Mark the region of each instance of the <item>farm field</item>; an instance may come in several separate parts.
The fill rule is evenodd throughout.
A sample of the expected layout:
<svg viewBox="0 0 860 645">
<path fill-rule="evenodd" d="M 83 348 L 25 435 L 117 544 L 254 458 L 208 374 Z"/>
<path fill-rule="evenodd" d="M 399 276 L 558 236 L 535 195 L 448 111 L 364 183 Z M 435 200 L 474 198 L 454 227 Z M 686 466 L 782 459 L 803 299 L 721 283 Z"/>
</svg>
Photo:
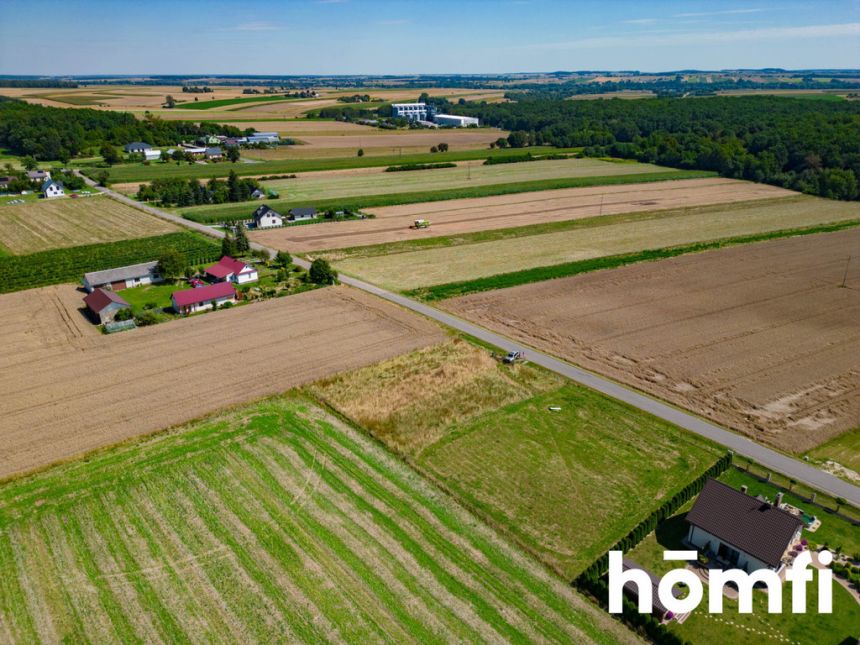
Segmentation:
<svg viewBox="0 0 860 645">
<path fill-rule="evenodd" d="M 848 256 L 859 248 L 860 228 L 791 238 L 723 249 L 456 298 L 445 302 L 445 308 L 470 320 L 651 393 L 785 451 L 803 453 L 855 427 L 860 414 L 860 330 L 856 324 L 860 313 L 860 264 L 849 268 L 845 288 L 840 288 Z"/>
<path fill-rule="evenodd" d="M 96 196 L 88 198 L 45 200 L 32 203 L 0 207 L 0 244 L 15 254 L 26 254 L 50 249 L 153 236 L 178 231 L 178 227 L 166 221 L 104 196 Z"/>
<path fill-rule="evenodd" d="M 21 292 L 0 297 L 0 334 L 5 339 L 0 352 L 0 407 L 4 412 L 0 441 L 0 478 L 41 467 L 98 448 L 200 417 L 224 407 L 267 396 L 345 369 L 354 368 L 443 340 L 445 335 L 433 324 L 372 297 L 344 287 L 322 289 L 105 336 L 98 334 L 81 311 L 83 294 L 69 284 L 44 290 Z M 224 365 L 233 366 L 225 377 Z M 217 343 L 212 340 L 227 338 L 229 342 Z"/>
<path fill-rule="evenodd" d="M 162 435 L 0 487 L 0 618 L 5 642 L 207 640 L 213 642 L 358 642 L 427 643 L 461 641 L 637 642 L 636 637 L 534 561 L 519 552 L 379 446 L 302 397 L 291 395 L 244 407 Z"/>
<path fill-rule="evenodd" d="M 263 184 L 294 200 L 307 200 L 310 204 L 319 199 L 402 192 L 414 192 L 523 181 L 585 176 L 607 176 L 664 172 L 670 169 L 648 164 L 613 163 L 594 159 L 571 159 L 485 165 L 481 161 L 470 162 L 460 162 L 457 167 L 399 172 L 385 172 L 384 168 L 375 169 L 373 174 L 338 171 L 301 176 L 296 179 L 268 181 Z"/>
<path fill-rule="evenodd" d="M 529 365 L 502 366 L 485 351 L 461 340 L 399 357 L 316 383 L 309 389 L 316 397 L 356 422 L 514 540 L 570 580 L 659 505 L 659 500 L 675 492 L 697 474 L 707 469 L 721 454 L 717 447 L 661 421 Z"/>
<path fill-rule="evenodd" d="M 220 247 L 213 239 L 197 233 L 185 230 L 148 237 L 54 249 L 22 255 L 0 257 L 0 293 L 11 292 L 67 282 L 79 282 L 84 273 L 156 260 L 165 249 L 174 249 L 184 257 L 186 265 L 195 265 L 216 260 L 220 257 Z"/>
<path fill-rule="evenodd" d="M 585 205 L 572 213 L 570 207 L 551 211 L 547 217 L 557 220 L 590 217 L 589 224 L 563 231 L 373 257 L 348 258 L 338 263 L 339 269 L 396 290 L 403 290 L 486 277 L 508 272 L 710 240 L 782 230 L 833 222 L 855 221 L 860 215 L 860 207 L 856 203 L 832 201 L 797 195 L 778 189 L 726 180 L 696 180 L 695 187 L 678 187 L 680 183 L 632 185 L 602 190 L 608 195 L 619 189 L 628 194 L 618 196 L 618 212 L 642 211 L 642 216 L 603 224 L 597 214 L 599 207 L 595 194 L 599 189 L 587 189 L 593 194 L 580 198 Z M 515 214 L 504 220 L 507 226 L 542 221 L 535 215 Z M 668 200 L 683 207 L 654 212 L 653 200 L 668 207 Z M 687 198 L 685 204 L 674 198 L 676 190 Z M 760 199 L 769 192 L 776 199 Z M 608 210 L 604 199 L 604 215 Z M 754 201 L 743 201 L 746 196 Z"/>
<path fill-rule="evenodd" d="M 428 149 L 422 149 L 420 153 L 399 155 L 397 149 L 379 149 L 381 154 L 370 154 L 357 158 L 355 150 L 333 156 L 301 157 L 247 163 L 173 164 L 152 164 L 148 166 L 138 163 L 119 164 L 110 169 L 111 183 L 141 182 L 163 177 L 209 178 L 226 176 L 231 170 L 242 176 L 256 176 L 289 173 L 309 172 L 395 165 L 410 163 L 430 163 L 472 160 L 483 160 L 493 156 L 501 158 L 522 155 L 519 149 L 497 149 L 453 150 L 443 153 L 430 153 Z M 531 149 L 533 154 L 572 153 L 580 149 L 559 149 L 546 146 Z M 85 173 L 94 174 L 99 170 L 95 168 L 84 168 Z M 287 149 L 306 149 L 299 146 L 291 147 Z"/>
<path fill-rule="evenodd" d="M 608 166 L 605 171 L 618 173 L 614 177 L 628 177 L 622 173 L 628 168 L 633 171 L 628 184 L 542 190 L 477 198 L 453 199 L 429 203 L 417 203 L 367 209 L 376 219 L 341 223 L 323 228 L 293 227 L 253 233 L 257 241 L 301 253 L 447 237 L 471 232 L 528 226 L 536 224 L 592 218 L 630 212 L 641 212 L 741 200 L 792 195 L 788 191 L 760 185 L 715 178 L 646 182 L 649 173 L 640 174 L 638 164 L 618 164 L 599 162 Z M 604 173 L 603 166 L 595 166 L 589 160 L 582 166 L 571 164 L 572 171 Z M 415 219 L 430 219 L 431 228 L 418 231 L 409 228 Z M 362 270 L 376 262 L 397 261 L 397 255 L 390 258 L 376 258 L 361 264 Z M 360 270 L 351 263 L 364 262 L 359 260 L 347 260 L 343 264 L 346 271 Z M 456 263 L 447 272 L 451 279 L 459 278 Z M 461 254 L 476 250 L 477 248 L 449 250 Z M 527 162 L 523 165 L 540 167 L 544 162 Z M 510 257 L 498 259 L 510 267 Z M 421 255 L 409 260 L 422 263 Z M 651 166 L 652 173 L 660 169 Z M 444 170 L 428 170 L 432 173 Z"/>
</svg>

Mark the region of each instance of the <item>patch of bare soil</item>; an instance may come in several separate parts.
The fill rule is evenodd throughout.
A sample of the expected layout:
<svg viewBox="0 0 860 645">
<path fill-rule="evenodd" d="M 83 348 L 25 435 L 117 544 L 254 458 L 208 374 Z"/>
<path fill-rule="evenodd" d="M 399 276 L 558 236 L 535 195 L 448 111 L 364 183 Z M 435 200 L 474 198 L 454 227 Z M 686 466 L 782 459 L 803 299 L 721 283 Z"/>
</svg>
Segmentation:
<svg viewBox="0 0 860 645">
<path fill-rule="evenodd" d="M 835 233 L 798 237 L 702 253 L 457 298 L 446 302 L 445 308 L 473 321 L 661 397 L 781 449 L 796 452 L 807 450 L 855 427 L 860 416 L 860 264 L 857 260 L 860 230 L 854 229 Z M 854 254 L 843 286 L 847 257 Z"/>
<path fill-rule="evenodd" d="M 328 288 L 102 337 L 80 312 L 82 294 L 67 285 L 0 296 L 0 332 L 5 340 L 0 348 L 0 410 L 0 478 L 31 470 L 101 447 L 200 417 L 223 407 L 263 397 L 346 370 L 353 369 L 444 340 L 445 335 L 432 323 L 373 297 L 345 287 Z"/>
</svg>

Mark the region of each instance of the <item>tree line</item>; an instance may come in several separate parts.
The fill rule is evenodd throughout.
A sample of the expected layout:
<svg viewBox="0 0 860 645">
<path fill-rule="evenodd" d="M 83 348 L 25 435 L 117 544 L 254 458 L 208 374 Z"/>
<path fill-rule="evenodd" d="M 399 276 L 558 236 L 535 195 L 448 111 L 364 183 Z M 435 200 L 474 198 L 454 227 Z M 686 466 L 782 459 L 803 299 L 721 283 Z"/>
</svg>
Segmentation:
<svg viewBox="0 0 860 645">
<path fill-rule="evenodd" d="M 0 146 L 9 149 L 13 154 L 32 157 L 38 160 L 59 160 L 65 163 L 70 159 L 86 151 L 96 150 L 105 144 L 119 146 L 134 141 L 144 141 L 152 145 L 172 145 L 184 139 L 195 139 L 203 135 L 218 134 L 229 136 L 243 136 L 243 131 L 235 127 L 212 123 L 195 123 L 184 121 L 167 121 L 149 116 L 141 120 L 129 113 L 88 109 L 71 109 L 48 107 L 0 96 Z"/>
<path fill-rule="evenodd" d="M 680 168 L 718 171 L 723 176 L 768 183 L 816 195 L 838 199 L 859 199 L 860 192 L 860 101 L 823 101 L 769 96 L 721 97 L 708 98 L 571 101 L 536 99 L 494 104 L 471 104 L 458 106 L 458 113 L 480 117 L 483 123 L 512 131 L 507 140 L 510 146 L 550 145 L 561 147 L 583 146 L 588 156 L 615 156 Z"/>
<path fill-rule="evenodd" d="M 197 205 L 230 203 L 246 201 L 251 199 L 252 193 L 259 188 L 259 184 L 256 180 L 248 178 L 240 178 L 231 170 L 227 180 L 211 179 L 205 183 L 194 178 L 190 179 L 176 178 L 159 178 L 154 180 L 148 185 L 141 185 L 136 198 L 141 201 L 156 201 L 166 206 L 173 205 L 181 207 Z"/>
</svg>

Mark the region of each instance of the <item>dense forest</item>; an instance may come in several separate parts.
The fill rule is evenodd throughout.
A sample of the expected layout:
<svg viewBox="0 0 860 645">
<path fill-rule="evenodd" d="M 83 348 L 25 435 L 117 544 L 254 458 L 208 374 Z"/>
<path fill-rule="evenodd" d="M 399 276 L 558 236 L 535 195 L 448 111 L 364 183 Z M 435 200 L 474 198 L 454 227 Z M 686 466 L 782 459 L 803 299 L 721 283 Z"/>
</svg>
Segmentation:
<svg viewBox="0 0 860 645">
<path fill-rule="evenodd" d="M 14 154 L 33 157 L 38 160 L 67 160 L 87 150 L 97 149 L 104 144 L 119 146 L 134 141 L 144 141 L 153 145 L 174 145 L 185 139 L 193 139 L 204 134 L 222 134 L 230 136 L 240 136 L 244 133 L 238 128 L 211 123 L 196 124 L 184 121 L 167 121 L 155 118 L 140 120 L 128 113 L 87 109 L 72 109 L 48 107 L 30 104 L 19 100 L 0 97 L 0 147 L 7 148 Z"/>
<path fill-rule="evenodd" d="M 483 123 L 512 131 L 509 141 L 512 146 L 553 145 L 560 147 L 584 146 L 586 154 L 592 156 L 612 155 L 679 168 L 713 170 L 725 176 L 774 184 L 812 194 L 839 199 L 860 199 L 860 101 L 825 101 L 763 96 L 684 99 L 659 99 L 572 101 L 540 99 L 494 104 L 469 104 L 456 106 L 457 113 L 480 117 Z"/>
<path fill-rule="evenodd" d="M 78 82 L 61 80 L 41 79 L 20 79 L 0 78 L 0 88 L 61 88 L 65 89 L 78 88 Z"/>
</svg>

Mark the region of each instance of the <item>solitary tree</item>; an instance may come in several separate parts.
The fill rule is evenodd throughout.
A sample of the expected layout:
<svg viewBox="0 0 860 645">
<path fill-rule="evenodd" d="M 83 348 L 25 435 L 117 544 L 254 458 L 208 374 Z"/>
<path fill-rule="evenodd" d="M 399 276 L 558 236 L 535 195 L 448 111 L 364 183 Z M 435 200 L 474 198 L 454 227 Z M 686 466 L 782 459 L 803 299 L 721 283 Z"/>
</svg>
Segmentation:
<svg viewBox="0 0 860 645">
<path fill-rule="evenodd" d="M 25 169 L 29 171 L 35 170 L 39 166 L 35 158 L 31 156 L 23 157 L 22 163 Z"/>
<path fill-rule="evenodd" d="M 108 165 L 112 165 L 120 161 L 121 159 L 120 153 L 118 151 L 115 147 L 109 144 L 105 144 L 100 148 L 100 153 L 104 160 Z"/>
<path fill-rule="evenodd" d="M 175 249 L 166 249 L 160 256 L 158 260 L 158 272 L 164 279 L 174 279 L 182 275 L 185 267 L 185 262 L 181 253 Z"/>
<path fill-rule="evenodd" d="M 363 157 L 364 155 L 364 151 L 361 147 L 359 150 L 358 148 L 357 155 L 359 157 Z"/>
<path fill-rule="evenodd" d="M 239 222 L 236 229 L 235 245 L 237 253 L 241 255 L 250 251 L 250 243 L 247 237 L 246 231 L 243 223 Z"/>
<path fill-rule="evenodd" d="M 107 170 L 103 170 L 97 174 L 97 183 L 104 187 L 108 187 L 110 178 L 110 174 Z"/>
<path fill-rule="evenodd" d="M 524 131 L 514 131 L 508 136 L 507 141 L 510 146 L 514 148 L 521 148 L 526 146 L 528 142 L 528 133 Z"/>
<path fill-rule="evenodd" d="M 444 142 L 439 144 L 438 145 L 437 147 L 439 152 L 447 152 L 449 149 L 449 144 Z"/>
<path fill-rule="evenodd" d="M 238 161 L 240 157 L 240 153 L 239 148 L 235 146 L 230 146 L 227 151 L 227 156 L 228 160 L 234 163 Z"/>
<path fill-rule="evenodd" d="M 167 95 L 165 99 L 165 103 L 164 107 L 166 108 L 170 108 L 171 109 L 175 107 L 176 103 L 175 99 L 170 95 Z"/>
<path fill-rule="evenodd" d="M 432 146 L 430 149 L 431 154 L 432 153 L 436 153 L 438 152 L 438 148 L 436 146 Z"/>
<path fill-rule="evenodd" d="M 292 258 L 289 252 L 281 250 L 276 253 L 275 262 L 276 266 L 284 268 L 288 267 L 292 262 Z"/>
<path fill-rule="evenodd" d="M 331 266 L 327 260 L 321 258 L 317 258 L 312 263 L 309 272 L 309 277 L 312 282 L 318 284 L 333 284 L 337 278 L 337 273 Z"/>
</svg>

